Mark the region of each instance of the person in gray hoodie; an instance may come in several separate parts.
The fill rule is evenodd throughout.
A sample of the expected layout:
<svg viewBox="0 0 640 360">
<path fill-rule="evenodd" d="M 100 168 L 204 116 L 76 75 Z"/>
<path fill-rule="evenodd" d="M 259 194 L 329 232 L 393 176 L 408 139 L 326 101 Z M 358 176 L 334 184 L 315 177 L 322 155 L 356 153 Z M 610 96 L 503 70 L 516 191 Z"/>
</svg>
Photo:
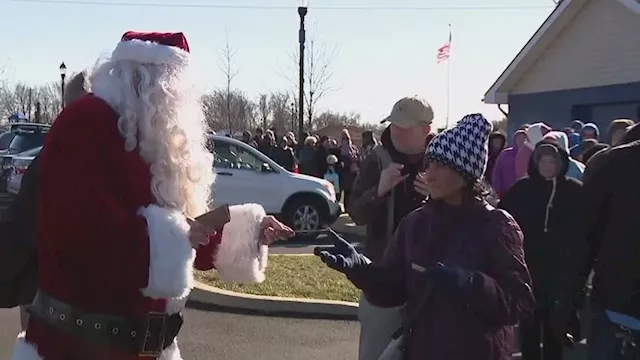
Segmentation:
<svg viewBox="0 0 640 360">
<path fill-rule="evenodd" d="M 543 137 L 542 142 L 551 143 L 568 154 L 569 152 L 568 139 L 567 135 L 563 132 L 559 131 L 551 131 Z M 569 156 L 568 163 L 568 168 L 566 176 L 581 180 L 585 169 L 585 165 L 578 161 L 570 157 Z"/>
</svg>

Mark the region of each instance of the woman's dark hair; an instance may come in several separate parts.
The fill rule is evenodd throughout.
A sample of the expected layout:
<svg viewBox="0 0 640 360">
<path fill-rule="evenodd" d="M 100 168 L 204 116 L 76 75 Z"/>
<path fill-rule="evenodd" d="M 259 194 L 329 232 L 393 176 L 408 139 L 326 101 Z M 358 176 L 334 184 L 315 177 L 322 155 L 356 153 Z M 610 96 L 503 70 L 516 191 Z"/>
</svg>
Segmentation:
<svg viewBox="0 0 640 360">
<path fill-rule="evenodd" d="M 494 206 L 498 205 L 497 204 L 497 195 L 491 186 L 483 179 L 479 179 L 468 183 L 463 190 L 465 198 L 480 201 L 485 201 Z"/>
</svg>

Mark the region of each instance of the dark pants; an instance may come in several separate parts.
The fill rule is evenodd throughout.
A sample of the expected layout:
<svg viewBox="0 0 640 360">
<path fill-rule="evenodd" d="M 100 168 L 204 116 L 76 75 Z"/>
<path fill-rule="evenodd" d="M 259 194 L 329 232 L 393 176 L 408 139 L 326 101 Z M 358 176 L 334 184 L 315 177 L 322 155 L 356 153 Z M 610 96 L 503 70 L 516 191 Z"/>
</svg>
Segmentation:
<svg viewBox="0 0 640 360">
<path fill-rule="evenodd" d="M 611 322 L 604 313 L 598 312 L 592 316 L 591 334 L 588 340 L 589 347 L 588 350 L 588 360 L 599 360 L 603 359 L 610 360 L 640 360 L 640 335 L 638 331 L 634 333 L 628 333 L 618 325 Z M 630 336 L 637 344 L 634 348 L 630 343 L 624 348 L 624 355 L 623 350 L 624 336 Z"/>
<path fill-rule="evenodd" d="M 344 190 L 343 188 L 344 196 L 344 202 L 343 200 L 344 207 L 345 209 L 349 209 L 348 208 L 351 192 L 351 188 L 345 188 Z"/>
<path fill-rule="evenodd" d="M 561 360 L 563 353 L 563 344 L 554 335 L 549 323 L 549 312 L 545 309 L 539 309 L 535 311 L 534 316 L 521 324 L 521 351 L 523 360 Z M 543 348 L 539 347 L 542 342 Z"/>
</svg>

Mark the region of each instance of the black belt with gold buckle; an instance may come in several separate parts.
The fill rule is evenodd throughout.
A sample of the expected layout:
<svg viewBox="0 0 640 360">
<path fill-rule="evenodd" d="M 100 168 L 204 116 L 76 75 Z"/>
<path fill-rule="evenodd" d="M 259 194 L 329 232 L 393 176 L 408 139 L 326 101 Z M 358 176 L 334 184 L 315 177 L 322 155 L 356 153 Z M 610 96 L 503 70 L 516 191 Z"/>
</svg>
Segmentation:
<svg viewBox="0 0 640 360">
<path fill-rule="evenodd" d="M 171 345 L 178 334 L 183 323 L 182 315 L 178 313 L 172 314 L 153 312 L 141 319 L 132 319 L 109 315 L 84 312 L 52 297 L 39 290 L 32 305 L 28 311 L 35 318 L 58 330 L 99 345 L 120 348 L 137 354 L 141 357 L 159 357 L 162 351 Z"/>
</svg>

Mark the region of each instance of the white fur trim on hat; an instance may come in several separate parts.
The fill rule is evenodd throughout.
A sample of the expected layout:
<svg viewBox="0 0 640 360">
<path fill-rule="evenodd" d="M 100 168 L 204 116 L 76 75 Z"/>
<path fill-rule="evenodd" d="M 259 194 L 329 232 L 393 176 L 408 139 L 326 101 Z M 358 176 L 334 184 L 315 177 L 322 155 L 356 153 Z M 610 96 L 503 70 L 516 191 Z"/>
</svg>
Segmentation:
<svg viewBox="0 0 640 360">
<path fill-rule="evenodd" d="M 136 39 L 121 41 L 116 47 L 112 53 L 111 58 L 112 61 L 134 61 L 142 63 L 158 65 L 175 65 L 177 66 L 186 64 L 189 58 L 189 53 L 177 47 L 159 44 L 149 41 L 144 41 Z"/>
</svg>

